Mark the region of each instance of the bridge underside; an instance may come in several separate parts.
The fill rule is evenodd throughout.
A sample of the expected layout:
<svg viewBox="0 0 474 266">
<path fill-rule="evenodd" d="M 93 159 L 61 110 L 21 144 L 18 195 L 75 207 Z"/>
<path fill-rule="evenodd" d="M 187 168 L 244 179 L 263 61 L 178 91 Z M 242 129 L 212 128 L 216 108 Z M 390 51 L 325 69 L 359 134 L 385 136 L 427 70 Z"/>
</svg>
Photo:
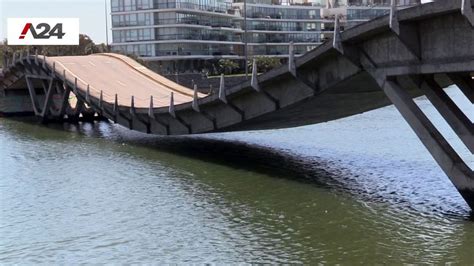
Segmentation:
<svg viewBox="0 0 474 266">
<path fill-rule="evenodd" d="M 390 16 L 382 17 L 340 33 L 336 26 L 333 40 L 296 59 L 291 52 L 288 65 L 257 76 L 256 67 L 251 80 L 227 89 L 222 81 L 219 93 L 206 96 L 184 90 L 177 85 L 151 73 L 129 59 L 112 54 L 73 58 L 48 58 L 36 56 L 14 56 L 6 69 L 0 83 L 4 97 L 0 99 L 4 104 L 22 96 L 30 98 L 29 111 L 46 120 L 97 116 L 104 117 L 132 129 L 148 133 L 170 135 L 237 130 L 283 128 L 323 122 L 367 111 L 393 103 L 468 203 L 474 210 L 474 173 L 420 109 L 413 101 L 414 96 L 425 95 L 450 126 L 470 152 L 474 153 L 474 125 L 465 113 L 446 95 L 443 88 L 453 84 L 457 85 L 469 101 L 474 104 L 474 18 L 471 0 L 453 0 L 436 2 L 400 11 L 393 7 Z M 17 109 L 28 109 L 28 102 L 23 101 Z M 87 71 L 93 66 L 102 65 L 103 70 Z M 106 76 L 101 72 L 109 69 Z M 126 81 L 127 76 L 134 77 Z"/>
</svg>

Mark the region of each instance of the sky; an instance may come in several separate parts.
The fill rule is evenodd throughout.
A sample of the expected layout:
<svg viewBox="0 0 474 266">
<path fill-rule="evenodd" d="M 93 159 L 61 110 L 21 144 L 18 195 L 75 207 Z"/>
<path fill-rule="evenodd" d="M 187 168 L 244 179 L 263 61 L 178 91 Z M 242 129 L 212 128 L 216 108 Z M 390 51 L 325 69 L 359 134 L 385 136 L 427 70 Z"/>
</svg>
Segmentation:
<svg viewBox="0 0 474 266">
<path fill-rule="evenodd" d="M 54 17 L 79 18 L 80 22 L 80 32 L 90 36 L 95 43 L 105 43 L 106 39 L 105 12 L 105 2 L 107 2 L 108 16 L 108 27 L 111 28 L 110 17 L 110 0 L 0 0 L 0 40 L 6 39 L 7 33 L 7 18 L 46 17 Z M 109 29 L 109 44 L 111 41 L 111 33 Z"/>
</svg>

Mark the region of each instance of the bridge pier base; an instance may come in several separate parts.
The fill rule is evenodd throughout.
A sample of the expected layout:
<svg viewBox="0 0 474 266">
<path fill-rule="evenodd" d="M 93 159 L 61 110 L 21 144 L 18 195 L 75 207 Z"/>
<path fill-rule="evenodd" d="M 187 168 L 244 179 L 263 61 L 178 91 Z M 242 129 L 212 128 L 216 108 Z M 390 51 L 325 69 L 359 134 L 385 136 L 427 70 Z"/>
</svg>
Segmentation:
<svg viewBox="0 0 474 266">
<path fill-rule="evenodd" d="M 404 90 L 395 79 L 384 79 L 382 87 L 384 92 L 401 114 L 442 169 L 454 185 L 470 207 L 474 210 L 474 173 L 436 128 L 425 114 L 421 110 L 412 99 L 411 95 Z"/>
</svg>

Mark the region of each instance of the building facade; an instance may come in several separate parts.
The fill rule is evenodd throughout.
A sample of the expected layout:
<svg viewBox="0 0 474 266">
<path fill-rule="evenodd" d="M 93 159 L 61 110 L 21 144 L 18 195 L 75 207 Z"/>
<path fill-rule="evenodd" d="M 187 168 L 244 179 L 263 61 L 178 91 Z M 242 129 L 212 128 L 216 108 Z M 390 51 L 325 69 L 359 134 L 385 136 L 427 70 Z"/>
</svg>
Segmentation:
<svg viewBox="0 0 474 266">
<path fill-rule="evenodd" d="M 191 71 L 200 71 L 210 61 L 225 58 L 243 61 L 246 51 L 249 58 L 260 56 L 287 57 L 289 43 L 294 42 L 296 54 L 302 54 L 316 47 L 327 39 L 332 37 L 335 13 L 341 15 L 343 29 L 353 26 L 389 12 L 390 0 L 249 0 L 244 4 L 243 0 L 111 0 L 113 42 L 111 46 L 113 51 L 135 55 L 144 60 L 149 61 L 152 68 L 160 73 L 169 73 Z M 418 4 L 420 0 L 398 0 L 400 5 L 405 6 Z"/>
</svg>

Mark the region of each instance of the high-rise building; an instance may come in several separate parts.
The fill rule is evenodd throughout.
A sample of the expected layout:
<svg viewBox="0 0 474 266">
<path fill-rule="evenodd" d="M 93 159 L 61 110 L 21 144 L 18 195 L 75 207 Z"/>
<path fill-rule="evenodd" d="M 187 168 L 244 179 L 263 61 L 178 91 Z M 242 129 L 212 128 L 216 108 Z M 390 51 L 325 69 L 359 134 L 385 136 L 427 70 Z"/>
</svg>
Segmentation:
<svg viewBox="0 0 474 266">
<path fill-rule="evenodd" d="M 334 15 L 339 14 L 342 20 L 341 24 L 344 29 L 389 12 L 390 0 L 189 0 L 111 0 L 112 12 L 113 51 L 136 55 L 145 61 L 149 61 L 152 68 L 163 73 L 180 72 L 201 69 L 208 60 L 225 58 L 243 60 L 247 51 L 248 57 L 259 56 L 287 57 L 289 43 L 294 42 L 296 54 L 302 54 L 314 48 L 332 36 L 334 27 Z M 404 6 L 418 4 L 421 0 L 398 0 L 399 5 Z"/>
</svg>

